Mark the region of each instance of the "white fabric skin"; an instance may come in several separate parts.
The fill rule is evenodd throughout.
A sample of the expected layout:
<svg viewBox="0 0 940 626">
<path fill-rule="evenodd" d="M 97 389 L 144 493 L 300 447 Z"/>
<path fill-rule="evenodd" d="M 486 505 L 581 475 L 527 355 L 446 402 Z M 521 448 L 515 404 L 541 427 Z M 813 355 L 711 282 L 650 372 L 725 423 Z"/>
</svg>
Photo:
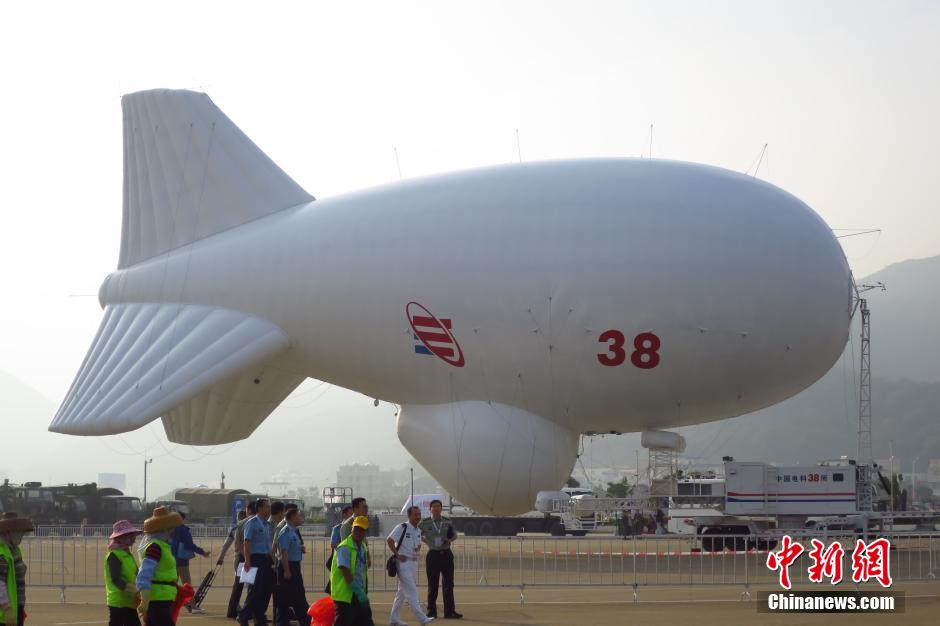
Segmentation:
<svg viewBox="0 0 940 626">
<path fill-rule="evenodd" d="M 405 601 L 410 605 L 417 620 L 422 624 L 428 621 L 428 617 L 423 610 L 419 598 L 416 584 L 417 566 L 417 561 L 410 559 L 406 561 L 398 563 L 398 589 L 392 607 L 390 617 L 390 624 L 396 624 L 401 623 L 400 616 L 400 611 Z"/>
</svg>

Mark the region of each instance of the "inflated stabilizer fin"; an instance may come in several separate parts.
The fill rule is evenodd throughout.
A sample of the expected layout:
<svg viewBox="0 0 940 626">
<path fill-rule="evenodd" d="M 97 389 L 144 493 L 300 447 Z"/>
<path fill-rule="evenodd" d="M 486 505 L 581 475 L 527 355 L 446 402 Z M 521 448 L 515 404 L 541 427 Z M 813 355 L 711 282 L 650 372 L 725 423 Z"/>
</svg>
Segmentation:
<svg viewBox="0 0 940 626">
<path fill-rule="evenodd" d="M 273 366 L 272 362 L 290 346 L 287 334 L 273 323 L 237 311 L 207 306 L 166 303 L 123 303 L 108 306 L 98 333 L 68 393 L 50 427 L 51 431 L 77 435 L 108 435 L 134 430 L 162 416 L 170 439 L 182 443 L 213 444 L 245 438 L 303 379 Z M 242 421 L 250 412 L 251 420 Z"/>
<path fill-rule="evenodd" d="M 182 90 L 157 89 L 129 94 L 122 98 L 124 121 L 124 184 L 122 237 L 119 268 L 124 268 L 217 233 L 294 206 L 312 201 L 313 197 L 297 184 L 246 136 L 205 94 Z"/>
</svg>

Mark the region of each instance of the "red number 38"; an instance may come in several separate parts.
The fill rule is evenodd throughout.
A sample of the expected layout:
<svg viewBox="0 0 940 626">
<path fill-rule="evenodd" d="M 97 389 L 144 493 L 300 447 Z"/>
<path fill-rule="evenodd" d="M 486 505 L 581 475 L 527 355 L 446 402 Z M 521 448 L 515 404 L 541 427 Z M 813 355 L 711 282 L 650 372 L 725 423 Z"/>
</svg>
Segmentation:
<svg viewBox="0 0 940 626">
<path fill-rule="evenodd" d="M 640 369 L 651 369 L 656 367 L 660 361 L 659 351 L 661 344 L 660 338 L 656 334 L 649 332 L 637 334 L 633 341 L 634 349 L 630 356 L 631 364 Z M 607 344 L 607 352 L 597 354 L 597 359 L 603 366 L 619 366 L 626 360 L 625 339 L 623 332 L 613 329 L 602 332 L 597 341 Z"/>
</svg>

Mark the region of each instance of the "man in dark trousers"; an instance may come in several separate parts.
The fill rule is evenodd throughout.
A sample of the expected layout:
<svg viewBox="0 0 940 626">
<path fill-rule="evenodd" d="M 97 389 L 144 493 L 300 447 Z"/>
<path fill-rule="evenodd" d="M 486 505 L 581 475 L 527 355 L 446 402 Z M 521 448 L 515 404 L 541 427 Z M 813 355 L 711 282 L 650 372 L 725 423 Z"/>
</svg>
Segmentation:
<svg viewBox="0 0 940 626">
<path fill-rule="evenodd" d="M 278 626 L 288 626 L 290 621 L 288 617 L 291 608 L 301 626 L 309 626 L 311 620 L 307 612 L 309 606 L 305 594 L 301 565 L 303 554 L 303 546 L 301 540 L 299 527 L 303 521 L 298 509 L 296 507 L 287 509 L 286 523 L 278 536 L 276 550 L 279 555 L 279 565 L 277 571 L 277 582 L 281 590 L 278 596 L 280 603 L 278 614 Z"/>
<path fill-rule="evenodd" d="M 235 559 L 234 566 L 236 574 L 233 584 L 227 609 L 227 617 L 230 619 L 236 619 L 239 611 L 239 607 L 244 586 L 237 575 L 239 566 L 244 562 L 243 548 L 244 540 L 244 526 L 248 518 L 254 516 L 255 512 L 255 503 L 250 501 L 247 505 L 247 511 L 243 510 L 238 512 L 238 521 L 229 534 L 226 545 L 230 538 L 234 545 L 235 555 Z M 224 545 L 220 559 L 224 556 L 226 548 Z"/>
<path fill-rule="evenodd" d="M 266 613 L 271 597 L 274 585 L 274 576 L 273 561 L 271 556 L 272 546 L 271 528 L 267 522 L 270 512 L 270 502 L 266 499 L 258 499 L 255 503 L 256 515 L 246 521 L 244 529 L 244 540 L 243 551 L 245 572 L 252 568 L 257 568 L 254 582 L 250 585 L 245 605 L 239 613 L 237 619 L 240 626 L 247 626 L 249 619 L 254 618 L 255 626 L 265 626 L 267 622 Z"/>
<path fill-rule="evenodd" d="M 442 515 L 442 501 L 435 499 L 430 503 L 431 517 L 423 519 L 419 526 L 422 532 L 422 540 L 427 544 L 429 549 L 426 559 L 426 571 L 428 583 L 427 612 L 428 617 L 437 617 L 436 603 L 440 578 L 443 578 L 444 619 L 458 619 L 464 616 L 455 610 L 454 590 L 454 558 L 451 548 L 452 543 L 457 539 L 457 534 L 451 521 Z"/>
<path fill-rule="evenodd" d="M 180 584 L 192 584 L 189 564 L 190 560 L 197 554 L 206 558 L 210 557 L 210 551 L 205 550 L 194 543 L 191 531 L 185 523 L 187 515 L 183 512 L 179 512 L 184 523 L 174 529 L 172 536 L 171 549 L 176 560 L 177 571 Z M 200 607 L 193 608 L 191 601 L 186 606 L 188 612 L 205 613 Z"/>
</svg>

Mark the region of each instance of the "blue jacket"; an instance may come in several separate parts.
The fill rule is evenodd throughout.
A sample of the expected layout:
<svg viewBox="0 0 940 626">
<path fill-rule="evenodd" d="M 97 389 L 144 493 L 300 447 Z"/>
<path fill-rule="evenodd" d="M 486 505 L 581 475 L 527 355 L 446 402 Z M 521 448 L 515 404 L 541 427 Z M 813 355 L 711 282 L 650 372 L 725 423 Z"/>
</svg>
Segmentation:
<svg viewBox="0 0 940 626">
<path fill-rule="evenodd" d="M 190 529 L 184 524 L 175 529 L 172 536 L 171 545 L 171 549 L 177 561 L 177 565 L 187 566 L 190 559 L 197 554 L 204 555 L 205 551 L 194 543 Z"/>
</svg>

